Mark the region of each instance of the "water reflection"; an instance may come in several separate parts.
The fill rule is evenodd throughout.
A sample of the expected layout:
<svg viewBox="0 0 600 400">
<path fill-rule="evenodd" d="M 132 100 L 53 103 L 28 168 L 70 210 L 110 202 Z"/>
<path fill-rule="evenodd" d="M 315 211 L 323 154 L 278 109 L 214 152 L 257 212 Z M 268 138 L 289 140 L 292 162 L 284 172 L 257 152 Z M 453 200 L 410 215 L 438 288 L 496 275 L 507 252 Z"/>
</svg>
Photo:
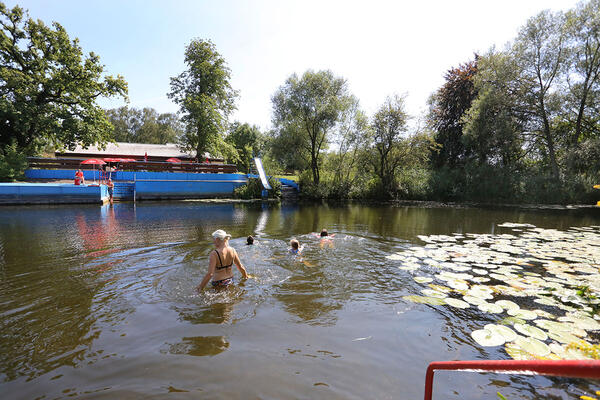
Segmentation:
<svg viewBox="0 0 600 400">
<path fill-rule="evenodd" d="M 166 350 L 161 350 L 162 353 L 167 353 L 175 355 L 207 356 L 216 356 L 229 348 L 229 343 L 224 336 L 200 336 L 198 337 L 184 337 L 181 342 L 173 344 L 168 344 Z"/>
<path fill-rule="evenodd" d="M 204 397 L 220 397 L 216 387 L 226 385 L 233 393 L 252 388 L 248 397 L 267 398 L 320 397 L 314 383 L 326 381 L 331 398 L 390 398 L 402 387 L 407 398 L 422 395 L 422 388 L 413 384 L 421 380 L 427 362 L 436 359 L 506 357 L 499 349 L 483 350 L 471 341 L 469 334 L 485 318 L 475 308 L 463 310 L 407 304 L 400 298 L 419 290 L 411 275 L 384 256 L 418 244 L 416 235 L 493 232 L 500 223 L 510 221 L 560 229 L 600 224 L 600 215 L 557 212 L 346 205 L 336 206 L 249 204 L 208 204 L 197 202 L 166 202 L 91 206 L 0 208 L 0 337 L 2 393 L 7 397 L 37 398 L 65 397 L 64 389 L 78 386 L 71 394 L 103 389 L 108 397 L 115 394 L 111 387 L 123 387 L 129 397 L 152 397 L 154 389 L 133 383 L 139 371 L 162 388 L 204 388 Z M 562 391 L 579 396 L 595 388 L 589 383 L 533 378 L 470 374 L 457 389 L 456 376 L 449 378 L 444 398 L 476 398 L 499 391 L 508 397 L 555 396 Z M 232 243 L 254 278 L 223 292 L 208 291 L 200 296 L 194 290 L 206 270 L 211 245 L 210 232 L 222 228 L 234 235 Z M 310 234 L 324 227 L 337 234 L 330 249 Z M 288 241 L 295 236 L 306 246 L 301 259 L 287 254 Z M 311 358 L 297 355 L 331 351 L 336 357 Z M 254 232 L 259 238 L 254 246 L 245 246 L 245 237 Z M 210 372 L 198 357 L 219 355 L 211 360 Z M 232 372 L 239 380 L 218 381 Z M 206 373 L 190 377 L 189 370 L 200 370 Z M 373 385 L 357 385 L 367 378 Z M 302 349 L 295 356 L 288 349 Z M 243 379 L 251 372 L 253 382 Z"/>
</svg>

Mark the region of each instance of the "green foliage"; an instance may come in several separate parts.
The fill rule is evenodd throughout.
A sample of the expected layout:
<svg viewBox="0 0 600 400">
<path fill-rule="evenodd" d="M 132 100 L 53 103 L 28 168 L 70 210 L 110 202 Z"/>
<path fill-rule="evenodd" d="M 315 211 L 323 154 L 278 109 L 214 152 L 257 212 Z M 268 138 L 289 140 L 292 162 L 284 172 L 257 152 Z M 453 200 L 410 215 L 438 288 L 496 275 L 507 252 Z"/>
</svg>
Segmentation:
<svg viewBox="0 0 600 400">
<path fill-rule="evenodd" d="M 137 143 L 163 144 L 170 143 L 177 143 L 183 134 L 183 127 L 176 114 L 170 113 L 165 113 L 159 114 L 155 109 L 151 108 L 138 109 L 125 106 L 117 109 L 111 109 L 105 111 L 113 127 L 114 136 L 114 140 L 118 142 Z"/>
<path fill-rule="evenodd" d="M 104 68 L 98 56 L 92 53 L 84 57 L 78 39 L 71 40 L 63 27 L 55 21 L 50 28 L 41 21 L 30 19 L 24 10 L 18 6 L 10 9 L 0 1 L 0 118 L 2 125 L 0 132 L 0 147 L 5 147 L 15 141 L 20 150 L 31 156 L 47 145 L 74 148 L 77 144 L 88 145 L 108 142 L 111 138 L 111 126 L 103 111 L 95 102 L 98 97 L 122 96 L 126 98 L 127 85 L 122 77 L 103 76 Z"/>
<path fill-rule="evenodd" d="M 19 150 L 15 141 L 11 144 L 6 145 L 2 148 L 0 148 L 0 182 L 11 182 L 25 179 L 24 172 L 28 165 L 26 155 Z"/>
<path fill-rule="evenodd" d="M 253 157 L 257 156 L 261 153 L 264 146 L 264 137 L 257 126 L 251 126 L 246 123 L 242 124 L 236 121 L 231 127 L 228 135 L 225 140 L 225 141 L 234 147 L 239 157 L 237 164 L 238 169 L 243 172 L 249 173 L 252 165 L 253 165 Z"/>
<path fill-rule="evenodd" d="M 356 103 L 356 99 L 349 94 L 346 80 L 340 77 L 335 77 L 331 71 L 322 71 L 314 72 L 310 70 L 304 73 L 300 79 L 295 73 L 277 90 L 272 99 L 273 105 L 273 121 L 275 129 L 275 136 L 282 142 L 275 154 L 284 154 L 288 152 L 296 152 L 299 156 L 291 158 L 296 164 L 299 157 L 311 166 L 313 182 L 318 184 L 320 179 L 320 171 L 322 159 L 322 152 L 326 150 L 334 130 L 339 127 L 346 110 Z"/>
<path fill-rule="evenodd" d="M 239 187 L 234 190 L 234 197 L 242 199 L 257 199 L 262 197 L 262 192 L 263 188 L 260 178 L 248 178 L 248 183 Z M 281 184 L 279 180 L 272 177 L 268 177 L 268 181 L 273 190 L 268 190 L 268 198 L 281 198 Z"/>
<path fill-rule="evenodd" d="M 181 139 L 182 146 L 189 151 L 195 151 L 198 157 L 202 158 L 207 151 L 227 152 L 232 157 L 231 149 L 220 150 L 224 142 L 222 136 L 226 129 L 228 115 L 235 109 L 235 101 L 238 95 L 237 91 L 233 90 L 230 84 L 230 72 L 223 57 L 217 52 L 214 44 L 208 40 L 195 39 L 186 47 L 185 54 L 186 71 L 171 79 L 171 90 L 167 96 L 180 106 L 180 111 L 183 116 L 182 120 L 185 125 L 185 132 Z"/>
</svg>

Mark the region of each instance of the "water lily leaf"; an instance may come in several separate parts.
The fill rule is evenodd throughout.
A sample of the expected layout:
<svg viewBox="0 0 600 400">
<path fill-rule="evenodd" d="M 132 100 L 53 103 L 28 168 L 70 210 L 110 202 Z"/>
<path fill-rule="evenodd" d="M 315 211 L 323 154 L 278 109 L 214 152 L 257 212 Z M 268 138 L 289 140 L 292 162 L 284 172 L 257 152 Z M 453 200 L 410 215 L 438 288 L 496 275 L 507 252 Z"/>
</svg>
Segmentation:
<svg viewBox="0 0 600 400">
<path fill-rule="evenodd" d="M 444 298 L 448 297 L 446 293 L 439 292 L 435 290 L 431 289 L 422 289 L 421 292 L 422 293 L 426 296 L 444 299 Z"/>
<path fill-rule="evenodd" d="M 513 342 L 518 346 L 525 351 L 535 356 L 540 357 L 548 356 L 551 352 L 550 348 L 546 344 L 539 340 L 532 337 L 519 337 Z"/>
<path fill-rule="evenodd" d="M 530 325 L 524 324 L 515 324 L 514 327 L 518 332 L 524 335 L 532 337 L 542 341 L 546 340 L 549 336 L 544 331 L 536 327 Z"/>
<path fill-rule="evenodd" d="M 471 335 L 476 342 L 482 346 L 487 347 L 499 346 L 505 343 L 505 338 L 496 331 L 491 331 L 487 329 L 481 329 L 472 332 Z"/>
<path fill-rule="evenodd" d="M 518 323 L 525 324 L 526 322 L 525 320 L 518 318 L 510 316 L 499 321 L 500 324 L 505 325 L 513 325 Z"/>
<path fill-rule="evenodd" d="M 406 257 L 400 253 L 395 253 L 397 254 L 393 254 L 386 256 L 386 259 L 393 260 L 402 260 Z"/>
<path fill-rule="evenodd" d="M 480 298 L 468 295 L 464 295 L 463 298 L 463 300 L 469 303 L 474 305 L 478 305 L 486 302 L 485 300 Z"/>
<path fill-rule="evenodd" d="M 488 324 L 483 328 L 493 332 L 495 332 L 499 334 L 504 338 L 506 342 L 510 342 L 515 340 L 517 338 L 517 334 L 510 328 L 506 326 L 502 325 Z"/>
<path fill-rule="evenodd" d="M 498 305 L 504 309 L 509 310 L 514 309 L 512 310 L 517 310 L 520 308 L 519 305 L 509 300 L 499 300 L 494 303 L 497 305 Z"/>
<path fill-rule="evenodd" d="M 433 281 L 433 279 L 428 277 L 416 276 L 413 278 L 416 282 L 421 283 L 429 283 Z"/>
<path fill-rule="evenodd" d="M 446 304 L 456 308 L 468 308 L 470 307 L 469 303 L 466 302 L 459 299 L 451 298 L 449 297 L 445 299 Z"/>
<path fill-rule="evenodd" d="M 444 299 L 434 297 L 420 296 L 412 295 L 410 296 L 404 296 L 403 299 L 416 303 L 434 305 L 441 305 L 445 304 L 445 303 Z"/>
<path fill-rule="evenodd" d="M 572 334 L 568 332 L 554 331 L 549 331 L 548 333 L 548 337 L 558 342 L 567 344 L 570 343 L 579 341 L 580 339 Z"/>
<path fill-rule="evenodd" d="M 480 310 L 484 312 L 495 313 L 502 313 L 503 311 L 502 307 L 492 303 L 485 302 L 477 305 Z"/>
<path fill-rule="evenodd" d="M 533 320 L 537 318 L 537 314 L 534 312 L 529 310 L 521 309 L 511 309 L 506 312 L 511 316 L 527 320 Z"/>
</svg>

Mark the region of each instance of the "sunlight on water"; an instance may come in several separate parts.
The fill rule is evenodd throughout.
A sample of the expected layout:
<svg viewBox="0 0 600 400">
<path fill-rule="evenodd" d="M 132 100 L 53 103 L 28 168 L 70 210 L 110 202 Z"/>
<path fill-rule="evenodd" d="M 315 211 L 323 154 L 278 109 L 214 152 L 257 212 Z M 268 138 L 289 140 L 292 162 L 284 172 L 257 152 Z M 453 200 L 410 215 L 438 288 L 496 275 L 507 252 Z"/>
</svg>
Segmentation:
<svg viewBox="0 0 600 400">
<path fill-rule="evenodd" d="M 494 233 L 499 224 L 512 221 L 565 231 L 572 226 L 598 226 L 600 215 L 589 214 L 467 209 L 434 209 L 352 206 L 267 206 L 178 202 L 166 203 L 117 204 L 110 206 L 0 208 L 0 262 L 1 390 L 12 398 L 55 398 L 91 395 L 108 398 L 162 397 L 171 392 L 185 398 L 231 398 L 243 393 L 252 398 L 395 398 L 401 389 L 404 398 L 421 398 L 425 368 L 432 360 L 506 358 L 504 351 L 478 346 L 470 334 L 487 323 L 485 314 L 465 309 L 411 303 L 404 296 L 420 295 L 427 282 L 414 280 L 415 270 L 398 268 L 411 265 L 411 260 L 400 261 L 389 255 L 417 253 L 428 248 L 417 236 Z M 440 373 L 435 392 L 446 399 L 493 398 L 499 389 L 506 397 L 532 398 L 561 394 L 575 398 L 597 388 L 588 382 L 532 377 L 469 374 L 455 375 Z M 210 233 L 219 228 L 232 233 L 232 243 L 252 277 L 244 282 L 235 270 L 235 286 L 222 290 L 209 289 L 199 293 L 195 289 L 205 273 L 212 244 Z M 292 237 L 305 246 L 301 255 L 291 255 L 288 250 Z M 312 234 L 325 227 L 336 236 L 329 243 Z M 256 245 L 247 246 L 244 239 L 250 234 L 256 235 Z M 596 333 L 588 339 L 597 344 Z"/>
</svg>

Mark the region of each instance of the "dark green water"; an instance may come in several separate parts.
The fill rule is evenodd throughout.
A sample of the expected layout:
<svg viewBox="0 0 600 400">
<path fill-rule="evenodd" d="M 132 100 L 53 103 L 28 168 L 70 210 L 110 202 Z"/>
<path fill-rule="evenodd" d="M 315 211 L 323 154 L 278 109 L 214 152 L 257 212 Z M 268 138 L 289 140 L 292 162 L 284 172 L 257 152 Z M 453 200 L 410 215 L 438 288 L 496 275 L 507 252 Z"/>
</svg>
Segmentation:
<svg viewBox="0 0 600 400">
<path fill-rule="evenodd" d="M 416 235 L 498 232 L 497 225 L 506 222 L 530 223 L 543 228 L 564 230 L 574 226 L 600 225 L 599 210 L 549 211 L 357 206 L 275 206 L 166 202 L 106 206 L 0 207 L 0 392 L 5 399 L 105 398 L 330 399 L 422 399 L 426 366 L 433 360 L 508 358 L 501 348 L 482 348 L 469 337 L 471 331 L 485 325 L 487 316 L 476 310 L 408 303 L 402 297 L 420 292 L 410 272 L 397 269 L 398 264 L 384 257 L 412 246 L 422 246 Z M 497 390 L 508 398 L 575 398 L 599 389 L 588 381 L 511 375 L 443 372 L 435 374 L 435 399 L 495 399 Z M 225 291 L 208 290 L 199 296 L 194 289 L 207 269 L 207 257 L 212 248 L 210 233 L 219 228 L 233 233 L 232 245 L 254 278 Z M 294 236 L 306 245 L 303 263 L 287 254 L 288 241 Z M 320 248 L 318 239 L 310 234 L 323 228 L 336 234 L 332 247 Z M 244 246 L 246 235 L 255 234 L 259 240 L 256 246 Z"/>
</svg>

